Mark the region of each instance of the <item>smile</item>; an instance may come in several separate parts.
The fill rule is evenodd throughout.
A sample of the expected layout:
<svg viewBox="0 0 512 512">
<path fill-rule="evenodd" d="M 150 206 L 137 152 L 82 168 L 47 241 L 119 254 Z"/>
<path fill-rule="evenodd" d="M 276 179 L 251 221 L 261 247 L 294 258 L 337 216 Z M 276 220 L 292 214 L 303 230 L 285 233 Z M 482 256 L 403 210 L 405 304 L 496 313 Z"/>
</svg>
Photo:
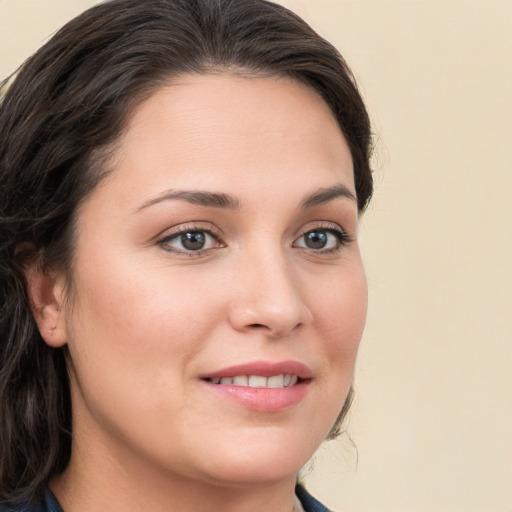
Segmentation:
<svg viewBox="0 0 512 512">
<path fill-rule="evenodd" d="M 200 379 L 207 390 L 223 400 L 236 404 L 244 408 L 266 413 L 273 413 L 288 410 L 296 406 L 303 401 L 308 393 L 314 378 L 312 370 L 302 363 L 295 361 L 270 362 L 266 361 L 256 361 L 217 370 L 210 373 L 201 375 Z"/>
<path fill-rule="evenodd" d="M 273 389 L 290 387 L 296 385 L 299 380 L 298 375 L 283 374 L 268 377 L 259 375 L 240 375 L 232 377 L 218 377 L 207 379 L 205 379 L 214 384 L 227 385 L 255 388 L 271 388 Z"/>
</svg>

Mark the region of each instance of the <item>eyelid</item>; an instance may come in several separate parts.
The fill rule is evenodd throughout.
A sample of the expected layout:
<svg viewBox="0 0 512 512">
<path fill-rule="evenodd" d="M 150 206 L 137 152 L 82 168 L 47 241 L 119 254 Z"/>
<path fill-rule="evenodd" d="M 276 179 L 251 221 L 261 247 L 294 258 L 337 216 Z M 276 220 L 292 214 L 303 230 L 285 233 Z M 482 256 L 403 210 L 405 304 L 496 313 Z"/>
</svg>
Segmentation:
<svg viewBox="0 0 512 512">
<path fill-rule="evenodd" d="M 307 233 L 311 231 L 318 230 L 322 230 L 334 232 L 338 232 L 348 239 L 351 239 L 350 235 L 347 232 L 340 224 L 330 221 L 319 221 L 315 222 L 311 222 L 302 227 L 301 228 L 296 238 L 297 239 Z"/>
<path fill-rule="evenodd" d="M 212 233 L 215 236 L 221 238 L 222 234 L 220 230 L 214 225 L 210 222 L 206 221 L 192 221 L 173 226 L 164 230 L 158 234 L 155 238 L 157 239 L 166 238 L 182 233 L 190 231 L 204 231 Z"/>
<path fill-rule="evenodd" d="M 197 221 L 199 222 L 189 222 L 168 228 L 155 237 L 156 244 L 163 247 L 171 240 L 187 232 L 204 232 L 211 236 L 216 241 L 216 245 L 214 248 L 200 249 L 194 251 L 186 250 L 180 250 L 167 245 L 164 249 L 175 254 L 189 256 L 201 256 L 215 248 L 216 248 L 226 247 L 222 239 L 222 233 L 218 228 L 209 222 Z"/>
<path fill-rule="evenodd" d="M 335 252 L 341 249 L 345 245 L 353 241 L 353 237 L 349 235 L 343 227 L 336 223 L 329 221 L 321 221 L 308 224 L 300 229 L 299 235 L 295 237 L 293 244 L 295 246 L 298 240 L 309 232 L 317 230 L 329 232 L 338 238 L 338 245 L 336 248 L 328 249 L 320 249 L 316 250 L 302 247 L 299 248 L 313 251 L 320 254 L 322 253 L 326 254 Z"/>
</svg>

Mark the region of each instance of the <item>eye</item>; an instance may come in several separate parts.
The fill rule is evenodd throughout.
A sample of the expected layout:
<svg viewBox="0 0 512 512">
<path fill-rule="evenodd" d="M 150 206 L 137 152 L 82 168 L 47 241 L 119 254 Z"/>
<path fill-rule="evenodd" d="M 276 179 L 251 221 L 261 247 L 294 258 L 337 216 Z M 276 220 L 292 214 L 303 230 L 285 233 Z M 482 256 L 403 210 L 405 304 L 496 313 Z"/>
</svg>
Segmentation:
<svg viewBox="0 0 512 512">
<path fill-rule="evenodd" d="M 348 241 L 348 237 L 342 230 L 330 228 L 318 228 L 307 231 L 294 242 L 294 246 L 297 247 L 309 249 L 316 251 L 335 251 Z"/>
<path fill-rule="evenodd" d="M 198 253 L 221 246 L 220 242 L 212 233 L 207 230 L 199 229 L 186 229 L 168 236 L 160 240 L 159 243 L 161 245 L 167 250 L 178 253 Z"/>
</svg>

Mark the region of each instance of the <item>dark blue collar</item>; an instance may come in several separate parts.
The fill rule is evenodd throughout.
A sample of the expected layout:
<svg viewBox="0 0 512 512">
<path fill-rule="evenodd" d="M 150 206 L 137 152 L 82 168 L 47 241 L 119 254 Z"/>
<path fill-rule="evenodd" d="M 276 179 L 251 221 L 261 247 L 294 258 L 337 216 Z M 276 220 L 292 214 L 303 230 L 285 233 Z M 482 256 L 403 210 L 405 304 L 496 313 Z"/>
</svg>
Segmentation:
<svg viewBox="0 0 512 512">
<path fill-rule="evenodd" d="M 308 493 L 302 485 L 297 484 L 295 490 L 296 494 L 300 501 L 305 511 L 306 512 L 331 512 L 326 507 Z"/>
<path fill-rule="evenodd" d="M 45 502 L 46 508 L 44 512 L 63 512 L 63 511 L 61 507 L 53 493 L 49 490 L 47 490 L 45 498 Z"/>
<path fill-rule="evenodd" d="M 3 508 L 0 504 L 0 512 L 63 512 L 63 511 L 56 498 L 52 492 L 49 489 L 46 493 L 44 503 L 37 504 L 32 506 L 28 505 L 13 509 L 9 509 Z M 329 510 L 307 492 L 302 485 L 297 485 L 295 491 L 297 496 L 301 502 L 305 512 L 329 512 Z"/>
</svg>

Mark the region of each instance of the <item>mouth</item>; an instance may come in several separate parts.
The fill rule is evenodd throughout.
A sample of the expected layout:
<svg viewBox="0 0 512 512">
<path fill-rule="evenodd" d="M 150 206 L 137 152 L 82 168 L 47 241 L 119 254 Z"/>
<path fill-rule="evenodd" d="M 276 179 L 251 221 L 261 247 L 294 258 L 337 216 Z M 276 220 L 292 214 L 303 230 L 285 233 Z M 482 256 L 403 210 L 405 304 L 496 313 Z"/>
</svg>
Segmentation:
<svg viewBox="0 0 512 512">
<path fill-rule="evenodd" d="M 308 392 L 309 386 L 313 379 L 313 374 L 310 368 L 301 363 L 290 361 L 276 363 L 268 362 L 258 362 L 228 367 L 200 377 L 205 386 L 217 396 L 247 408 L 262 412 L 280 412 L 298 405 L 304 398 Z"/>
<path fill-rule="evenodd" d="M 206 378 L 205 380 L 213 384 L 224 385 L 230 385 L 253 388 L 269 388 L 274 389 L 292 387 L 302 380 L 297 375 L 285 374 L 280 374 L 268 377 L 259 375 L 239 375 L 232 377 L 220 377 Z"/>
</svg>

